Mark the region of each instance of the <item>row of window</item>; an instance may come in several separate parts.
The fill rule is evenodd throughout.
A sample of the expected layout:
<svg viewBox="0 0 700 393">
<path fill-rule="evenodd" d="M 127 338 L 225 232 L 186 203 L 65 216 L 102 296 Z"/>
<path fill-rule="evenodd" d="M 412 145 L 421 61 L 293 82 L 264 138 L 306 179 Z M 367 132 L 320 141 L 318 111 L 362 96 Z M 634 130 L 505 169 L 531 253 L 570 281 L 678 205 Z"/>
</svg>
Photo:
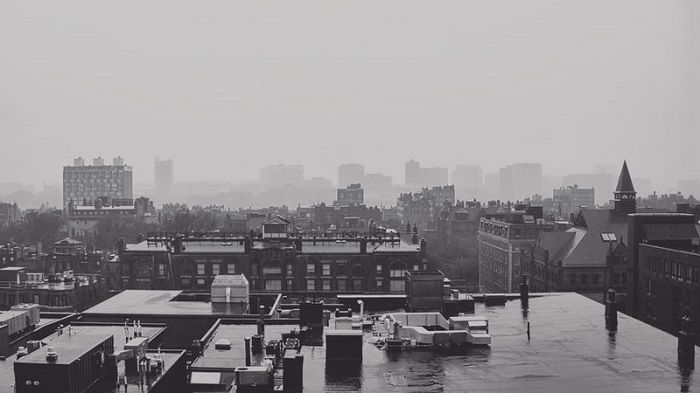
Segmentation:
<svg viewBox="0 0 700 393">
<path fill-rule="evenodd" d="M 682 263 L 656 257 L 648 257 L 645 266 L 647 272 L 659 274 L 680 282 L 695 284 L 700 283 L 700 266 L 694 266 Z"/>
<path fill-rule="evenodd" d="M 358 291 L 367 289 L 363 287 L 363 279 L 359 279 L 345 280 L 341 279 L 337 280 L 325 279 L 306 279 L 305 283 L 307 291 L 333 291 L 342 292 L 352 290 Z M 264 290 L 273 291 L 290 290 L 294 290 L 294 279 L 288 279 L 284 280 L 278 279 L 265 279 L 263 282 Z M 202 277 L 193 279 L 186 277 L 182 277 L 181 282 L 183 288 L 191 288 L 194 283 L 196 288 L 203 289 L 207 287 L 207 279 Z M 398 280 L 389 280 L 389 291 L 394 292 L 401 292 L 405 291 L 405 280 Z M 379 292 L 384 290 L 384 279 L 376 279 L 374 282 L 374 289 Z M 257 280 L 251 278 L 251 287 L 255 288 L 257 285 Z M 287 285 L 283 288 L 283 282 Z M 127 281 L 124 285 L 129 285 Z"/>
</svg>

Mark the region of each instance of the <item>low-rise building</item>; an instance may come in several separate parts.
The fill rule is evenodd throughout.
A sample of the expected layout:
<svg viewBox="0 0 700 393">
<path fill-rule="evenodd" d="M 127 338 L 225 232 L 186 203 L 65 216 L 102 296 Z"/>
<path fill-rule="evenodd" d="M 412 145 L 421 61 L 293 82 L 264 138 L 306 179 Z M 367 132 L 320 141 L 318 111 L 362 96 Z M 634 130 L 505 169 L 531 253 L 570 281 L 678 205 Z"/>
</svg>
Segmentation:
<svg viewBox="0 0 700 393">
<path fill-rule="evenodd" d="M 288 221 L 276 219 L 264 223 L 262 237 L 200 237 L 176 236 L 160 238 L 152 237 L 138 244 L 123 244 L 120 253 L 120 275 L 123 289 L 208 289 L 217 274 L 245 274 L 250 283 L 251 290 L 291 293 L 397 292 L 404 291 L 404 270 L 424 269 L 428 263 L 425 251 L 425 242 L 415 241 L 410 244 L 391 234 L 366 237 L 328 237 L 320 236 L 294 237 L 289 234 Z"/>
</svg>

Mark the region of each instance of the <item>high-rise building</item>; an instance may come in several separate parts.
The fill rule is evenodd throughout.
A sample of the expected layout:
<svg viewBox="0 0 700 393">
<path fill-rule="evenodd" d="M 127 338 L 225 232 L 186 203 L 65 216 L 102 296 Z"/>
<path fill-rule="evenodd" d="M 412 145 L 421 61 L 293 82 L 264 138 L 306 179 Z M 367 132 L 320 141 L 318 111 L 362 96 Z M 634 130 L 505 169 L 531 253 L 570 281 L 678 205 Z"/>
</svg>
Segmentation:
<svg viewBox="0 0 700 393">
<path fill-rule="evenodd" d="M 350 184 L 363 183 L 365 174 L 364 166 L 360 164 L 352 163 L 343 164 L 338 167 L 338 187 L 343 188 L 349 186 Z"/>
<path fill-rule="evenodd" d="M 542 187 L 542 166 L 538 163 L 520 163 L 507 166 L 499 170 L 499 192 L 501 200 L 508 200 L 512 201 L 523 200 L 541 192 Z"/>
<path fill-rule="evenodd" d="M 170 159 L 161 160 L 157 157 L 154 164 L 154 180 L 156 192 L 159 198 L 163 198 L 169 196 L 172 190 L 174 179 L 174 174 L 173 161 Z"/>
<path fill-rule="evenodd" d="M 93 160 L 93 165 L 89 166 L 84 165 L 84 159 L 80 158 L 74 159 L 74 166 L 64 166 L 63 175 L 63 199 L 64 211 L 67 211 L 70 200 L 80 203 L 84 201 L 93 201 L 101 197 L 117 199 L 133 199 L 133 184 L 132 167 L 123 164 L 121 157 L 117 157 L 114 161 L 122 165 L 104 165 L 104 160 L 100 157 Z"/>
<path fill-rule="evenodd" d="M 561 186 L 577 184 L 581 188 L 591 188 L 595 189 L 596 203 L 602 205 L 609 201 L 610 197 L 613 193 L 615 184 L 613 173 L 584 173 L 582 174 L 572 174 L 562 177 Z"/>
<path fill-rule="evenodd" d="M 478 192 L 483 184 L 483 171 L 481 166 L 477 165 L 457 165 L 452 173 L 452 181 L 458 193 L 462 195 L 465 199 L 468 198 L 470 199 L 476 197 Z"/>
<path fill-rule="evenodd" d="M 563 217 L 567 217 L 571 213 L 576 213 L 582 207 L 595 208 L 595 188 L 581 188 L 575 184 L 572 186 L 562 187 L 558 189 L 553 189 L 553 199 L 555 206 L 560 212 Z"/>
<path fill-rule="evenodd" d="M 419 161 L 411 160 L 405 163 L 405 183 L 407 186 L 420 187 L 430 187 L 446 185 L 448 182 L 448 172 L 447 168 L 441 167 L 421 167 Z"/>
<path fill-rule="evenodd" d="M 360 205 L 364 204 L 364 191 L 360 183 L 349 184 L 346 188 L 337 188 L 337 199 L 334 204 L 338 206 L 343 206 Z"/>
<path fill-rule="evenodd" d="M 287 186 L 299 186 L 303 183 L 304 177 L 304 167 L 301 165 L 290 165 L 278 164 L 264 167 L 260 172 L 260 185 L 263 190 L 267 190 L 286 187 Z"/>
<path fill-rule="evenodd" d="M 419 185 L 420 181 L 420 162 L 419 162 L 412 159 L 405 163 L 405 184 L 413 186 Z"/>
</svg>

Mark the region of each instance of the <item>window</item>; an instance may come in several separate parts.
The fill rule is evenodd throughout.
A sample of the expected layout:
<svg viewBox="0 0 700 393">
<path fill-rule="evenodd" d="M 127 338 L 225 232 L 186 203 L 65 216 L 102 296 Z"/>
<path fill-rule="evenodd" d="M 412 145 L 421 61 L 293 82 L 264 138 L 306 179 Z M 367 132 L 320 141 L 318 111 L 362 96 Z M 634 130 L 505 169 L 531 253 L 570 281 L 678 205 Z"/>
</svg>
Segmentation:
<svg viewBox="0 0 700 393">
<path fill-rule="evenodd" d="M 316 289 L 315 286 L 315 280 L 313 279 L 307 279 L 306 286 L 307 284 L 307 290 L 308 290 L 312 291 Z"/>
<path fill-rule="evenodd" d="M 263 269 L 263 274 L 266 275 L 280 275 L 281 273 L 281 267 L 277 266 L 264 266 Z"/>
<path fill-rule="evenodd" d="M 355 276 L 362 276 L 362 265 L 358 263 L 354 263 L 352 266 L 352 275 Z"/>
<path fill-rule="evenodd" d="M 363 284 L 362 286 L 363 280 L 361 279 L 354 279 L 353 282 L 353 289 L 357 291 L 363 289 Z"/>
<path fill-rule="evenodd" d="M 581 284 L 583 285 L 587 285 L 588 277 L 588 275 L 584 274 L 582 275 L 581 276 Z"/>
<path fill-rule="evenodd" d="M 307 265 L 307 274 L 310 275 L 315 275 L 315 265 L 314 263 L 310 263 L 308 264 Z"/>
<path fill-rule="evenodd" d="M 620 284 L 620 274 L 618 273 L 613 273 L 612 280 L 613 280 L 613 284 L 617 284 L 616 285 Z"/>
<path fill-rule="evenodd" d="M 571 285 L 575 285 L 576 283 L 576 276 L 574 274 L 570 274 L 572 275 L 569 275 L 569 284 Z"/>
<path fill-rule="evenodd" d="M 405 281 L 403 280 L 391 280 L 390 283 L 390 291 L 393 292 L 401 292 L 405 291 Z"/>
<path fill-rule="evenodd" d="M 347 289 L 347 281 L 342 279 L 337 281 L 337 290 L 340 291 L 346 291 Z"/>
<path fill-rule="evenodd" d="M 205 280 L 204 278 L 197 278 L 196 282 L 198 287 L 202 287 L 204 286 L 206 281 Z"/>
<path fill-rule="evenodd" d="M 183 278 L 181 279 L 182 287 L 185 288 L 189 288 L 191 285 L 191 280 L 188 278 Z"/>
<path fill-rule="evenodd" d="M 592 277 L 592 283 L 596 285 L 599 284 L 599 274 L 593 274 Z"/>
<path fill-rule="evenodd" d="M 286 275 L 289 276 L 293 276 L 293 264 L 291 263 L 287 263 L 286 266 Z"/>
<path fill-rule="evenodd" d="M 227 274 L 235 274 L 236 272 L 236 264 L 234 263 L 228 263 L 227 266 Z"/>
<path fill-rule="evenodd" d="M 325 291 L 330 291 L 331 289 L 331 282 L 329 279 L 326 279 L 322 280 L 322 290 Z"/>
<path fill-rule="evenodd" d="M 158 264 L 158 275 L 162 277 L 164 277 L 166 275 L 165 272 L 165 265 L 163 264 Z"/>
<path fill-rule="evenodd" d="M 293 279 L 287 279 L 286 282 L 286 288 L 287 290 L 291 290 L 294 289 L 293 286 Z"/>
<path fill-rule="evenodd" d="M 271 290 L 278 291 L 282 289 L 281 286 L 281 280 L 273 280 L 267 279 L 269 280 L 264 280 L 265 284 L 265 290 Z"/>
<path fill-rule="evenodd" d="M 405 275 L 405 269 L 401 268 L 392 268 L 390 271 L 390 277 L 395 278 L 403 278 Z"/>
<path fill-rule="evenodd" d="M 621 277 L 622 284 L 627 284 L 627 274 L 622 272 Z"/>
<path fill-rule="evenodd" d="M 345 263 L 338 263 L 340 264 L 336 264 L 336 275 L 339 276 L 346 276 L 347 274 L 347 264 Z"/>
<path fill-rule="evenodd" d="M 376 290 L 380 291 L 383 290 L 383 280 L 379 279 L 377 279 L 375 283 L 376 289 Z"/>
<path fill-rule="evenodd" d="M 382 265 L 377 265 L 376 268 L 376 272 L 377 274 L 381 274 L 382 272 Z"/>
<path fill-rule="evenodd" d="M 212 269 L 212 275 L 218 275 L 220 272 L 220 264 L 218 263 L 214 263 L 211 265 Z"/>
<path fill-rule="evenodd" d="M 331 274 L 331 266 L 329 263 L 326 263 L 322 264 L 322 275 L 325 276 L 330 276 Z"/>
<path fill-rule="evenodd" d="M 205 263 L 197 263 L 196 266 L 197 275 L 205 275 L 205 267 L 206 267 Z"/>
</svg>

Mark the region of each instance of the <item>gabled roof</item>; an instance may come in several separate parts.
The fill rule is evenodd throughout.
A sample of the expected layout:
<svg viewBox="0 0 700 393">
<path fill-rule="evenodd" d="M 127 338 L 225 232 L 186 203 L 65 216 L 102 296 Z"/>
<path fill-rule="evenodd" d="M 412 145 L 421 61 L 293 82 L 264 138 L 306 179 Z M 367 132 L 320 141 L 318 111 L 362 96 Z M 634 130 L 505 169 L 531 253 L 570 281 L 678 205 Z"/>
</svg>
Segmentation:
<svg viewBox="0 0 700 393">
<path fill-rule="evenodd" d="M 287 220 L 279 216 L 275 216 L 269 220 L 265 221 L 264 224 L 277 224 L 288 225 L 290 222 Z"/>
<path fill-rule="evenodd" d="M 71 237 L 67 237 L 63 239 L 54 243 L 55 245 L 59 245 L 78 244 L 82 244 L 82 242 L 78 240 L 70 238 Z"/>
<path fill-rule="evenodd" d="M 618 181 L 615 192 L 635 192 L 634 188 L 629 171 L 627 166 L 626 161 L 624 161 Z"/>
<path fill-rule="evenodd" d="M 562 257 L 570 248 L 575 237 L 575 233 L 571 232 L 556 231 L 554 232 L 540 232 L 537 242 L 537 245 L 549 251 L 549 259 L 555 262 L 562 259 Z"/>
<path fill-rule="evenodd" d="M 618 242 L 622 242 L 627 234 L 627 220 L 625 216 L 614 214 L 613 210 L 605 209 L 594 209 L 582 208 L 574 222 L 574 227 L 564 231 L 574 238 L 564 248 L 557 250 L 555 243 L 550 250 L 550 260 L 561 260 L 564 267 L 581 266 L 601 266 L 607 263 L 607 258 L 611 245 L 601 240 L 601 233 L 615 233 Z"/>
</svg>

